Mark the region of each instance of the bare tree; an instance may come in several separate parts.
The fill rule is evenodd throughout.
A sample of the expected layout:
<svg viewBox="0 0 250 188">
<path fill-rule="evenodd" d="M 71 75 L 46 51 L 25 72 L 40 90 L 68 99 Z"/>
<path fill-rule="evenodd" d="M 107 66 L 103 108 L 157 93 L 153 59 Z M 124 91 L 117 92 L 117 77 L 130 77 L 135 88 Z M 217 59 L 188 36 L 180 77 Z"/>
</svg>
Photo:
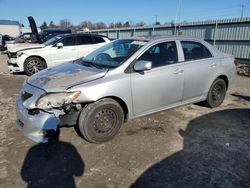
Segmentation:
<svg viewBox="0 0 250 188">
<path fill-rule="evenodd" d="M 109 24 L 109 28 L 115 28 L 116 26 L 114 22 L 113 22 Z"/>
<path fill-rule="evenodd" d="M 50 21 L 49 27 L 52 28 L 58 27 L 54 24 L 54 22 L 53 21 Z"/>
<path fill-rule="evenodd" d="M 109 28 L 120 28 L 124 27 L 124 24 L 120 21 L 116 22 L 113 22 L 109 24 Z"/>
<path fill-rule="evenodd" d="M 135 26 L 138 27 L 146 26 L 146 23 L 141 21 L 141 22 L 136 23 Z"/>
<path fill-rule="evenodd" d="M 42 30 L 48 28 L 47 22 L 45 21 L 41 24 L 40 29 Z"/>
<path fill-rule="evenodd" d="M 90 30 L 93 29 L 93 23 L 90 21 L 84 21 L 80 24 L 82 28 L 82 29 L 86 29 L 86 28 Z"/>
<path fill-rule="evenodd" d="M 64 28 L 68 28 L 74 25 L 67 19 L 62 19 L 64 20 L 60 20 L 59 25 L 59 27 Z"/>
<path fill-rule="evenodd" d="M 122 28 L 123 27 L 123 23 L 119 21 L 120 22 L 116 22 L 116 28 Z"/>
<path fill-rule="evenodd" d="M 154 26 L 155 25 L 161 25 L 159 21 L 155 22 Z"/>
<path fill-rule="evenodd" d="M 103 22 L 98 22 L 94 24 L 96 30 L 97 29 L 106 29 L 107 27 L 107 25 Z"/>
<path fill-rule="evenodd" d="M 123 27 L 130 27 L 130 23 L 131 22 L 127 21 L 123 24 Z"/>
</svg>

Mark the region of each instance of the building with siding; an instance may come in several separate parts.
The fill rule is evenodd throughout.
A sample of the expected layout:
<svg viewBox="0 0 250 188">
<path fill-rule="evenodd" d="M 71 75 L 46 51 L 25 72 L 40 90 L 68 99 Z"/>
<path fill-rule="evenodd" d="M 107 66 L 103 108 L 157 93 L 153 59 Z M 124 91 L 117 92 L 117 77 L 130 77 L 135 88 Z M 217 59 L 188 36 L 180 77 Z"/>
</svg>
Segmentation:
<svg viewBox="0 0 250 188">
<path fill-rule="evenodd" d="M 9 35 L 15 37 L 20 34 L 21 31 L 20 24 L 18 21 L 6 20 L 0 20 L 0 34 L 5 35 Z"/>
<path fill-rule="evenodd" d="M 178 23 L 176 28 L 174 24 L 169 24 L 157 26 L 140 27 L 120 28 L 109 29 L 97 30 L 92 30 L 88 32 L 91 32 L 101 34 L 115 39 L 119 38 L 123 38 L 139 36 L 162 35 L 173 35 L 178 32 L 183 35 L 195 37 L 200 38 L 204 40 L 217 47 L 221 51 L 227 53 L 232 54 L 242 62 L 250 63 L 250 17 L 245 18 L 227 19 L 218 20 L 214 20 L 195 22 L 190 22 Z"/>
</svg>

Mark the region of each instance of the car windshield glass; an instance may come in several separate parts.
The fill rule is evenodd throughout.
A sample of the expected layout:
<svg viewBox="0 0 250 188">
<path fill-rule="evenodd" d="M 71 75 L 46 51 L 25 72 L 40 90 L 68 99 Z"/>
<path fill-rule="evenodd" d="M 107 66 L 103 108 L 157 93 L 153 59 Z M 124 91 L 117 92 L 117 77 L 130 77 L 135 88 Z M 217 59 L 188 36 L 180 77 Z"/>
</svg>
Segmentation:
<svg viewBox="0 0 250 188">
<path fill-rule="evenodd" d="M 53 45 L 59 40 L 63 37 L 60 36 L 56 36 L 52 38 L 43 43 L 45 46 L 52 45 Z"/>
<path fill-rule="evenodd" d="M 147 43 L 145 42 L 147 41 L 143 41 L 131 39 L 120 39 L 122 40 L 117 40 L 107 44 L 91 53 L 85 57 L 81 60 L 82 64 L 84 65 L 87 63 L 92 63 L 90 64 L 97 66 L 95 67 L 111 68 L 115 68 L 122 64 L 125 61 L 130 57 L 140 48 Z"/>
</svg>

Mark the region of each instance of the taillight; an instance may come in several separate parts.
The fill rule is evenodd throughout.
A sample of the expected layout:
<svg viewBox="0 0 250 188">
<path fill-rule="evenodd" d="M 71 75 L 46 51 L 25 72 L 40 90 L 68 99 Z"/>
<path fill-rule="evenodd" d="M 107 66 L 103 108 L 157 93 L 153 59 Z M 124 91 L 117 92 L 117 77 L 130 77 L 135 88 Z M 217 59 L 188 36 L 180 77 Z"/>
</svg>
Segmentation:
<svg viewBox="0 0 250 188">
<path fill-rule="evenodd" d="M 238 64 L 238 62 L 235 58 L 234 61 L 235 66 L 239 65 Z"/>
</svg>

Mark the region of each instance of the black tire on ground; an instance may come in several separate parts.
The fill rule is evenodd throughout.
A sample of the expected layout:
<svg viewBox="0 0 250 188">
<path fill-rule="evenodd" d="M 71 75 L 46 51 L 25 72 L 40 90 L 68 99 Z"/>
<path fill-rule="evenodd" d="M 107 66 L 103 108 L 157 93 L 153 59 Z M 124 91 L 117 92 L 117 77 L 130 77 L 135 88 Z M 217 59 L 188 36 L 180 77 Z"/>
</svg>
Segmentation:
<svg viewBox="0 0 250 188">
<path fill-rule="evenodd" d="M 88 105 L 82 110 L 78 120 L 78 123 L 75 128 L 78 133 L 88 141 L 94 143 L 101 143 L 110 140 L 116 135 L 124 121 L 124 114 L 123 110 L 120 105 L 116 101 L 112 99 L 106 98 L 107 99 L 102 99 L 94 103 L 92 103 Z"/>
<path fill-rule="evenodd" d="M 29 57 L 31 58 L 27 58 L 24 63 L 24 72 L 29 76 L 35 74 L 35 73 L 47 68 L 47 66 L 46 62 L 41 59 L 42 58 L 34 57 Z"/>
<path fill-rule="evenodd" d="M 206 101 L 203 102 L 204 105 L 208 107 L 213 108 L 217 107 L 222 104 L 224 100 L 226 95 L 227 87 L 225 81 L 223 79 L 217 78 L 213 83 L 210 88 Z"/>
</svg>

